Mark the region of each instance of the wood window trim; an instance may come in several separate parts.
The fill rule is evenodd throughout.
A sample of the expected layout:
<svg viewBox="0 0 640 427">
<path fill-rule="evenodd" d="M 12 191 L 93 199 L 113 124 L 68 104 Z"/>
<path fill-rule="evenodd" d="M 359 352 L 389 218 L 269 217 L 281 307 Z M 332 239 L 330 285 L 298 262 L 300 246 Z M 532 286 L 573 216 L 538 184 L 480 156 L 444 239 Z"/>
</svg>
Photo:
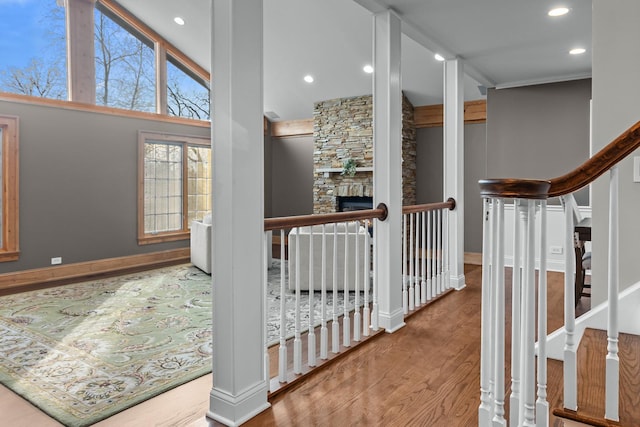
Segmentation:
<svg viewBox="0 0 640 427">
<path fill-rule="evenodd" d="M 3 220 L 2 229 L 2 240 L 3 244 L 0 250 L 0 262 L 13 261 L 19 259 L 19 218 L 18 214 L 19 208 L 19 187 L 18 183 L 19 171 L 19 121 L 18 117 L 0 115 L 0 127 L 2 130 L 2 139 L 1 143 L 2 155 L 2 180 L 3 184 L 2 189 L 2 216 Z"/>
<path fill-rule="evenodd" d="M 97 0 L 100 4 L 108 9 L 122 20 L 142 34 L 157 45 L 161 47 L 193 72 L 204 80 L 209 81 L 210 77 L 210 73 L 203 68 L 188 57 L 178 49 L 152 29 L 137 18 L 126 9 L 113 0 Z"/>
<path fill-rule="evenodd" d="M 147 131 L 138 131 L 138 201 L 137 209 L 138 237 L 138 244 L 142 245 L 155 244 L 190 239 L 190 233 L 188 230 L 188 212 L 187 208 L 188 198 L 188 167 L 186 159 L 187 146 L 199 146 L 210 147 L 211 143 L 209 138 L 196 136 Z M 179 230 L 154 234 L 147 234 L 144 230 L 144 145 L 149 140 L 161 142 L 174 143 L 179 143 L 183 144 L 183 211 L 182 230 Z"/>
<path fill-rule="evenodd" d="M 170 123 L 205 128 L 210 128 L 212 124 L 208 121 L 181 117 L 163 115 L 155 113 L 121 109 L 112 107 L 88 104 L 70 101 L 45 98 L 20 94 L 4 92 L 0 92 L 0 101 L 12 102 L 29 105 L 35 105 L 54 108 L 76 111 L 83 111 L 120 117 L 150 120 L 166 123 Z"/>
</svg>

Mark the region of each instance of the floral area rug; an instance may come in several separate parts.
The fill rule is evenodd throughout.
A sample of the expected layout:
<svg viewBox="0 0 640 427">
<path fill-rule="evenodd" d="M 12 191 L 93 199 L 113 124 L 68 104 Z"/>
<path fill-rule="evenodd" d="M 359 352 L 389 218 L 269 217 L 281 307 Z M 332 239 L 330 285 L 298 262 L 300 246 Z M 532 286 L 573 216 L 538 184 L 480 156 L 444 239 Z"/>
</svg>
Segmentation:
<svg viewBox="0 0 640 427">
<path fill-rule="evenodd" d="M 0 382 L 66 426 L 87 426 L 211 371 L 212 339 L 211 332 L 212 278 L 189 263 L 140 273 L 0 297 Z M 267 339 L 269 343 L 277 343 L 280 335 L 280 260 L 275 260 L 268 277 L 268 306 Z M 294 321 L 295 293 L 286 291 L 287 338 L 293 336 L 295 325 Z M 301 295 L 301 331 L 308 329 L 309 295 L 304 291 Z M 320 294 L 316 292 L 314 300 L 314 323 L 319 325 L 321 312 Z M 338 315 L 344 313 L 343 296 L 339 292 L 336 301 Z M 328 294 L 326 314 L 328 321 L 332 316 L 333 298 Z M 350 293 L 348 309 L 353 307 L 354 293 Z"/>
<path fill-rule="evenodd" d="M 182 265 L 158 270 L 0 297 L 0 382 L 24 397 L 66 426 L 86 426 L 211 371 L 211 277 L 189 265 Z"/>
</svg>

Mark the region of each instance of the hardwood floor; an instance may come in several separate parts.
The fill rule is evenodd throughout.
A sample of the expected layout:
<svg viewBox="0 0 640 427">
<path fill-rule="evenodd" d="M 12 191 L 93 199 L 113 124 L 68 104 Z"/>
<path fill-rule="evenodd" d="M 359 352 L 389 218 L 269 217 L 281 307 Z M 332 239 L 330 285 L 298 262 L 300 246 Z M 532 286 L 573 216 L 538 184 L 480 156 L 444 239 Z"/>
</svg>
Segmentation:
<svg viewBox="0 0 640 427">
<path fill-rule="evenodd" d="M 458 292 L 454 291 L 407 319 L 406 326 L 393 334 L 384 334 L 334 362 L 330 368 L 320 372 L 289 391 L 273 398 L 272 407 L 248 422 L 245 426 L 316 426 L 325 425 L 348 426 L 476 426 L 479 400 L 479 380 L 481 267 L 468 264 L 465 269 L 467 288 Z M 212 381 L 208 375 L 120 413 L 98 424 L 102 426 L 176 426 L 203 427 L 208 425 L 205 418 Z M 0 426 L 56 426 L 60 425 L 30 404 L 6 389 L 0 388 Z M 549 273 L 549 332 L 560 327 L 563 321 L 562 285 L 563 273 Z M 561 387 L 549 388 L 549 402 L 558 401 L 562 392 Z M 550 363 L 550 378 L 558 372 Z M 553 418 L 551 425 L 560 425 Z"/>
</svg>

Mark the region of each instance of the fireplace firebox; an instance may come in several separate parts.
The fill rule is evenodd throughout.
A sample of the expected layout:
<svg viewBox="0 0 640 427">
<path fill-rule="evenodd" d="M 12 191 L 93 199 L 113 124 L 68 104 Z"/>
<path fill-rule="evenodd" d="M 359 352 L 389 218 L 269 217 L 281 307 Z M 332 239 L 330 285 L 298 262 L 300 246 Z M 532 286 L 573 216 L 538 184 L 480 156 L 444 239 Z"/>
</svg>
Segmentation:
<svg viewBox="0 0 640 427">
<path fill-rule="evenodd" d="M 373 209 L 373 198 L 365 196 L 337 196 L 337 212 L 343 212 L 360 210 Z"/>
</svg>

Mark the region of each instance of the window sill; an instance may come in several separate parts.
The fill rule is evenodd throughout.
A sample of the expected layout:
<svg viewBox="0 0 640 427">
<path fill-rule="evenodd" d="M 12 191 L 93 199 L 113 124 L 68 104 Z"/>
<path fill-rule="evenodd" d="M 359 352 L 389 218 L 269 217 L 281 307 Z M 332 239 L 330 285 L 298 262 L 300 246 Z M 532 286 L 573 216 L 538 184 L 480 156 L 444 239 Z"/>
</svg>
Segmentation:
<svg viewBox="0 0 640 427">
<path fill-rule="evenodd" d="M 184 232 L 182 231 L 180 232 L 163 233 L 154 235 L 149 234 L 142 236 L 138 236 L 138 245 L 144 245 L 155 244 L 174 241 L 184 240 L 188 240 L 190 237 L 190 232 Z"/>
<path fill-rule="evenodd" d="M 19 259 L 20 251 L 4 251 L 0 250 L 0 262 L 4 262 L 15 261 Z"/>
</svg>

